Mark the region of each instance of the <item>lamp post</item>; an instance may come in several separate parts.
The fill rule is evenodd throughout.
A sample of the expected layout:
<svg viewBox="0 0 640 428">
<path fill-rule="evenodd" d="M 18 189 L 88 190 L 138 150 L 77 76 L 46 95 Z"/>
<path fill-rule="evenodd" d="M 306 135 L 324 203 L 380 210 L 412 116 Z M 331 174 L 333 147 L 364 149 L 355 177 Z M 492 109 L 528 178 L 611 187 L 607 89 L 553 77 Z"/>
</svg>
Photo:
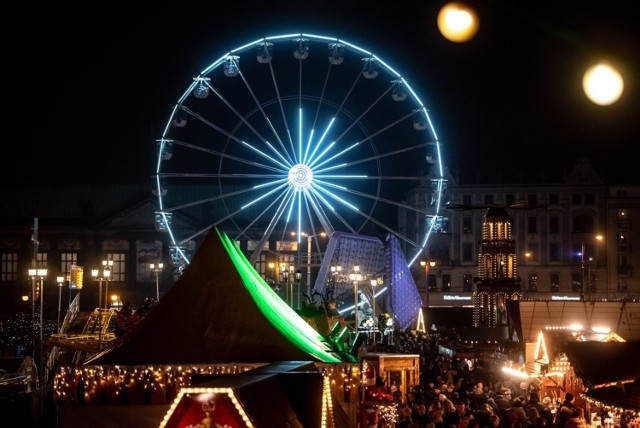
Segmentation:
<svg viewBox="0 0 640 428">
<path fill-rule="evenodd" d="M 39 324 L 39 353 L 40 369 L 39 376 L 40 388 L 44 388 L 44 382 L 45 378 L 44 373 L 43 333 L 43 288 L 44 284 L 43 281 L 48 272 L 46 268 L 30 268 L 28 272 L 32 280 L 32 342 L 32 358 L 35 362 L 35 340 L 36 336 L 35 331 L 36 326 L 35 319 L 35 306 L 36 284 L 38 282 L 39 290 L 40 305 Z M 40 411 L 42 411 L 42 400 L 40 400 Z"/>
<path fill-rule="evenodd" d="M 307 278 L 306 291 L 307 295 L 311 294 L 310 288 L 311 280 L 311 273 L 312 251 L 312 240 L 314 237 L 321 236 L 325 237 L 327 236 L 325 232 L 321 232 L 316 234 L 310 235 L 304 232 L 301 232 L 301 235 L 307 237 Z"/>
<path fill-rule="evenodd" d="M 276 286 L 274 278 L 274 271 L 276 264 L 273 262 L 269 262 L 268 265 L 269 271 L 269 275 L 266 281 L 272 288 L 276 288 Z"/>
<path fill-rule="evenodd" d="M 150 263 L 149 267 L 151 271 L 155 272 L 156 286 L 156 301 L 159 301 L 159 273 L 163 270 L 164 266 L 165 265 L 161 262 L 157 262 L 159 263 Z"/>
<path fill-rule="evenodd" d="M 289 296 L 289 304 L 292 309 L 293 307 L 293 289 L 294 269 L 294 265 L 290 264 L 288 265 L 282 262 L 281 266 L 281 270 L 284 280 L 287 285 L 287 288 Z"/>
<path fill-rule="evenodd" d="M 430 288 L 428 272 L 430 267 L 434 267 L 436 264 L 436 262 L 432 260 L 426 259 L 420 261 L 420 265 L 425 268 L 425 277 L 427 286 L 426 287 L 426 303 L 427 309 L 430 305 L 429 297 L 430 293 Z"/>
<path fill-rule="evenodd" d="M 301 305 L 300 304 L 300 284 L 302 276 L 302 273 L 300 269 L 297 269 L 295 273 L 295 281 L 297 288 L 298 292 L 297 293 L 297 308 L 299 309 Z"/>
<path fill-rule="evenodd" d="M 584 301 L 585 293 L 585 268 L 584 264 L 585 258 L 585 246 L 584 235 L 582 235 L 581 244 L 580 260 L 581 264 L 581 272 L 580 295 L 580 301 Z M 598 234 L 594 236 L 596 241 L 603 241 L 604 238 L 603 235 Z M 591 276 L 590 267 L 590 262 L 589 265 L 589 281 Z M 589 257 L 589 261 L 593 260 L 592 257 Z"/>
<path fill-rule="evenodd" d="M 360 269 L 358 265 L 353 266 L 353 271 L 349 274 L 349 278 L 352 282 L 354 287 L 354 329 L 357 335 L 358 331 L 358 287 L 359 283 L 362 279 L 362 274 L 360 273 Z"/>
<path fill-rule="evenodd" d="M 335 290 L 336 286 L 337 278 L 339 278 L 342 273 L 342 266 L 340 265 L 331 265 L 330 268 L 332 279 L 331 287 L 330 289 L 335 295 Z"/>
<path fill-rule="evenodd" d="M 102 260 L 102 269 L 92 269 L 91 273 L 93 280 L 99 282 L 99 303 L 98 308 L 102 310 L 102 284 L 104 280 L 106 286 L 105 291 L 105 309 L 107 308 L 108 284 L 111 277 L 111 273 L 113 264 L 113 260 Z"/>
<path fill-rule="evenodd" d="M 59 334 L 60 332 L 60 328 L 61 328 L 60 324 L 61 306 L 61 293 L 65 277 L 63 276 L 57 276 L 58 292 L 58 304 L 57 329 Z"/>
<path fill-rule="evenodd" d="M 377 319 L 376 314 L 376 287 L 378 283 L 377 279 L 374 278 L 370 280 L 370 284 L 372 288 L 372 307 L 373 329 L 373 342 L 374 350 L 376 347 L 376 334 L 378 327 Z"/>
</svg>

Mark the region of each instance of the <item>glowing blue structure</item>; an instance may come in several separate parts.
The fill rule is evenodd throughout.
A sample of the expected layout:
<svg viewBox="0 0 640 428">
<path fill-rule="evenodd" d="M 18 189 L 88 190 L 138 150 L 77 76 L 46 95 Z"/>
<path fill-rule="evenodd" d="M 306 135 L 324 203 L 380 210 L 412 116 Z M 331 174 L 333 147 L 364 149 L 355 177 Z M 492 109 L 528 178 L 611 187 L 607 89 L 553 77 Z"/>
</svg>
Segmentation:
<svg viewBox="0 0 640 428">
<path fill-rule="evenodd" d="M 406 329 L 415 321 L 422 303 L 414 281 L 396 237 L 391 234 L 387 235 L 384 242 L 375 237 L 348 233 L 336 232 L 331 237 L 313 290 L 325 296 L 329 291 L 337 301 L 339 310 L 352 312 L 354 292 L 348 275 L 357 265 L 364 276 L 359 290 L 363 297 L 359 303 L 361 307 L 371 301 L 373 291 L 369 285 L 369 279 L 382 278 L 383 282 L 375 289 L 377 312 L 386 312 L 394 316 L 398 327 Z M 336 271 L 337 266 L 341 267 L 341 272 Z"/>
</svg>

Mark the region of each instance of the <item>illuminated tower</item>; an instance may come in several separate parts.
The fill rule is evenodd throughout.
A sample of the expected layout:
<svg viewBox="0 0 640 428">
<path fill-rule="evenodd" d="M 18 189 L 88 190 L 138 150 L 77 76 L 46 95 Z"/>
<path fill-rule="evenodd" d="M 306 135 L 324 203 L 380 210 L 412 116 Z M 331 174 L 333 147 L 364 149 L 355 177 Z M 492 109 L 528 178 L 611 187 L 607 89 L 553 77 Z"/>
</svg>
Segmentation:
<svg viewBox="0 0 640 428">
<path fill-rule="evenodd" d="M 520 299 L 520 279 L 517 275 L 517 267 L 515 245 L 515 241 L 512 237 L 512 231 L 511 218 L 503 207 L 490 207 L 484 217 L 482 240 L 480 242 L 480 250 L 478 266 L 478 275 L 473 298 L 474 306 L 474 327 L 505 327 L 513 325 L 509 322 L 511 302 Z"/>
</svg>

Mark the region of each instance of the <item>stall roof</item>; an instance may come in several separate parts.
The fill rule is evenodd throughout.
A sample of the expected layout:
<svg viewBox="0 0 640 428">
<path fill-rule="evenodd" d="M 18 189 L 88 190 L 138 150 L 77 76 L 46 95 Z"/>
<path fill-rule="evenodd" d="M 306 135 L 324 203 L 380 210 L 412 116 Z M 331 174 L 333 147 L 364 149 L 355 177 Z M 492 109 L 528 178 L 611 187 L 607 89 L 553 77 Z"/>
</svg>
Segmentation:
<svg viewBox="0 0 640 428">
<path fill-rule="evenodd" d="M 322 336 L 286 305 L 257 274 L 235 245 L 226 235 L 213 227 L 191 262 L 169 291 L 142 320 L 139 325 L 122 339 L 122 344 L 88 361 L 87 364 L 120 364 L 125 365 L 246 362 L 303 361 L 342 362 Z"/>
<path fill-rule="evenodd" d="M 626 342 L 602 342 L 590 341 L 588 342 L 566 342 L 564 350 L 577 376 L 581 378 L 585 386 L 596 385 L 614 382 L 636 379 L 640 377 L 640 365 L 637 358 L 640 354 L 640 341 Z"/>
</svg>

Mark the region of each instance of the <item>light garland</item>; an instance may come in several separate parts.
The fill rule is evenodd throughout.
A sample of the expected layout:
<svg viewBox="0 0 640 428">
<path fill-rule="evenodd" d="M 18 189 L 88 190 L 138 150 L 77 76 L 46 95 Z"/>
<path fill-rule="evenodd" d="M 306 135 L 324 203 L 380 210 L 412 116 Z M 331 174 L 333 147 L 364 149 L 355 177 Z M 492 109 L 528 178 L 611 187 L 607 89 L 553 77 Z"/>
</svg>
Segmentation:
<svg viewBox="0 0 640 428">
<path fill-rule="evenodd" d="M 603 409 L 609 412 L 613 412 L 617 414 L 625 412 L 630 412 L 636 416 L 640 416 L 640 412 L 635 409 L 626 409 L 622 407 L 611 405 L 595 399 L 591 397 L 584 393 L 580 393 L 581 398 L 583 398 L 587 402 L 592 405 Z"/>
</svg>

